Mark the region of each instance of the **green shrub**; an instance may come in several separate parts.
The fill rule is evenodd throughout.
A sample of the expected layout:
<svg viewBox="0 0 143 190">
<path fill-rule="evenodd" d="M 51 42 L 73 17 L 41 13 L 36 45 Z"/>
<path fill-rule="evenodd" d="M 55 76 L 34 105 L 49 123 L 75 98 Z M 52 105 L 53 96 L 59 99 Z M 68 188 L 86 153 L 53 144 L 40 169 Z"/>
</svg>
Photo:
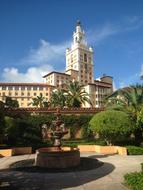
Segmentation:
<svg viewBox="0 0 143 190">
<path fill-rule="evenodd" d="M 70 134 L 71 138 L 73 138 L 74 139 L 76 135 L 77 131 L 81 129 L 82 133 L 80 138 L 86 138 L 84 139 L 90 138 L 92 137 L 92 133 L 90 129 L 89 128 L 89 121 L 91 120 L 92 116 L 90 115 L 64 115 L 63 114 L 62 119 L 65 125 L 65 127 L 70 129 Z"/>
<path fill-rule="evenodd" d="M 55 114 L 49 114 L 31 115 L 23 114 L 18 116 L 19 115 L 13 117 L 5 116 L 5 124 L 6 122 L 5 132 L 8 136 L 8 140 L 7 144 L 10 146 L 28 146 L 39 147 L 44 144 L 43 143 L 42 137 L 41 126 L 46 123 L 49 128 L 51 127 L 52 123 L 52 122 L 55 118 Z M 92 116 L 84 115 L 79 116 L 77 115 L 62 115 L 62 120 L 65 124 L 65 127 L 67 127 L 71 133 L 71 138 L 75 138 L 77 131 L 81 129 L 82 133 L 82 137 L 89 139 L 92 135 L 91 132 L 88 127 L 89 123 L 90 120 Z"/>
<path fill-rule="evenodd" d="M 118 140 L 121 138 L 122 139 L 127 137 L 133 130 L 133 126 L 128 115 L 126 113 L 119 111 L 112 110 L 108 110 L 106 111 L 105 111 L 98 113 L 91 119 L 90 124 L 90 128 L 93 132 L 97 134 L 106 141 L 108 145 L 113 144 Z"/>
<path fill-rule="evenodd" d="M 141 172 L 143 172 L 143 163 L 141 163 Z"/>
<path fill-rule="evenodd" d="M 91 140 L 81 139 L 79 140 L 62 140 L 62 142 L 63 146 L 67 146 L 76 147 L 79 145 L 99 145 L 103 146 L 106 145 L 106 142 L 102 140 L 99 139 L 95 140 Z"/>
<path fill-rule="evenodd" d="M 128 154 L 131 155 L 143 155 L 143 147 L 130 146 L 126 146 L 127 148 Z"/>
<path fill-rule="evenodd" d="M 37 126 L 33 126 L 29 121 L 29 120 L 19 118 L 15 119 L 7 116 L 5 118 L 6 128 L 6 130 L 5 128 L 7 134 L 8 140 L 7 144 L 10 146 L 33 146 L 42 142 L 41 129 Z"/>
<path fill-rule="evenodd" d="M 124 177 L 125 184 L 133 190 L 143 190 L 143 173 L 141 172 L 138 173 L 136 172 L 134 173 L 126 174 Z"/>
</svg>

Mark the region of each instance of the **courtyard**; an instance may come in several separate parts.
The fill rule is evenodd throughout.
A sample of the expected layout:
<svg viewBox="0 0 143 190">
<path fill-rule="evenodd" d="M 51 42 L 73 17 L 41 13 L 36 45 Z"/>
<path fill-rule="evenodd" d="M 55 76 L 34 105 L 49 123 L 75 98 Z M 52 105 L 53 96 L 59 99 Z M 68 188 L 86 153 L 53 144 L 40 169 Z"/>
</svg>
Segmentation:
<svg viewBox="0 0 143 190">
<path fill-rule="evenodd" d="M 26 155 L 0 158 L 0 189 L 3 190 L 60 190 L 64 189 L 75 190 L 110 190 L 114 189 L 119 190 L 127 190 L 128 188 L 124 186 L 123 182 L 123 178 L 124 174 L 136 171 L 140 171 L 141 169 L 140 163 L 142 162 L 143 156 L 129 156 L 111 155 L 107 155 L 91 153 L 81 153 L 81 161 L 83 162 L 81 167 L 76 169 L 71 169 L 63 171 L 46 170 L 41 170 L 30 168 L 30 163 L 34 161 L 35 154 Z"/>
</svg>

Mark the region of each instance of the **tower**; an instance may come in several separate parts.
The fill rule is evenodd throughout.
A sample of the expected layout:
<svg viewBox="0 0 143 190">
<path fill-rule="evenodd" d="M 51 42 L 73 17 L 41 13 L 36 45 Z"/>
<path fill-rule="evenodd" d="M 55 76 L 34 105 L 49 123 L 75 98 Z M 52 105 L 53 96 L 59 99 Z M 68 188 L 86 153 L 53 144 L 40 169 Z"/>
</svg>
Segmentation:
<svg viewBox="0 0 143 190">
<path fill-rule="evenodd" d="M 92 83 L 94 82 L 93 75 L 93 49 L 87 45 L 86 39 L 85 38 L 85 34 L 83 30 L 82 29 L 80 21 L 77 21 L 75 33 L 74 31 L 73 36 L 73 41 L 71 45 L 71 49 L 67 48 L 66 53 L 66 73 L 71 75 L 71 77 L 74 81 L 75 80 L 79 81 L 80 84 L 87 85 L 88 83 Z"/>
</svg>

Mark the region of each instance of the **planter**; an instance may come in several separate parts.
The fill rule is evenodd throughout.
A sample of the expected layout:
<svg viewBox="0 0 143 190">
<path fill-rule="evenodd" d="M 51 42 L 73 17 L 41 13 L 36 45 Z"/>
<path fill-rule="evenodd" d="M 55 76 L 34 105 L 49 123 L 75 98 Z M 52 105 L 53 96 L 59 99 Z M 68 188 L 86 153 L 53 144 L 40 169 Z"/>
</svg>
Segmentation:
<svg viewBox="0 0 143 190">
<path fill-rule="evenodd" d="M 4 149 L 0 150 L 0 155 L 3 156 L 13 156 L 18 155 L 31 154 L 32 152 L 32 147 L 16 147 L 14 148 L 8 149 Z"/>
<path fill-rule="evenodd" d="M 125 147 L 113 146 L 108 146 L 92 145 L 79 145 L 78 147 L 81 153 L 82 152 L 94 152 L 104 154 L 116 154 L 123 155 L 127 155 L 127 149 Z"/>
</svg>

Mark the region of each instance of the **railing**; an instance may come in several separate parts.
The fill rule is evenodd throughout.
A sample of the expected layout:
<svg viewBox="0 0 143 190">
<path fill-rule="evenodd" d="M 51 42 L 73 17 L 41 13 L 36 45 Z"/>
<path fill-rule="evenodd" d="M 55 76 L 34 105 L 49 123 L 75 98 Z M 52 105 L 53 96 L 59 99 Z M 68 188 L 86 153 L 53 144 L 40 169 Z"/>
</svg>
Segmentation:
<svg viewBox="0 0 143 190">
<path fill-rule="evenodd" d="M 56 113 L 57 111 L 57 109 L 55 108 L 5 108 L 5 112 L 9 113 L 13 112 L 16 113 L 25 113 L 23 112 L 32 113 Z M 103 108 L 62 108 L 61 110 L 60 108 L 60 113 L 63 114 L 93 114 L 98 112 L 103 111 Z"/>
</svg>

